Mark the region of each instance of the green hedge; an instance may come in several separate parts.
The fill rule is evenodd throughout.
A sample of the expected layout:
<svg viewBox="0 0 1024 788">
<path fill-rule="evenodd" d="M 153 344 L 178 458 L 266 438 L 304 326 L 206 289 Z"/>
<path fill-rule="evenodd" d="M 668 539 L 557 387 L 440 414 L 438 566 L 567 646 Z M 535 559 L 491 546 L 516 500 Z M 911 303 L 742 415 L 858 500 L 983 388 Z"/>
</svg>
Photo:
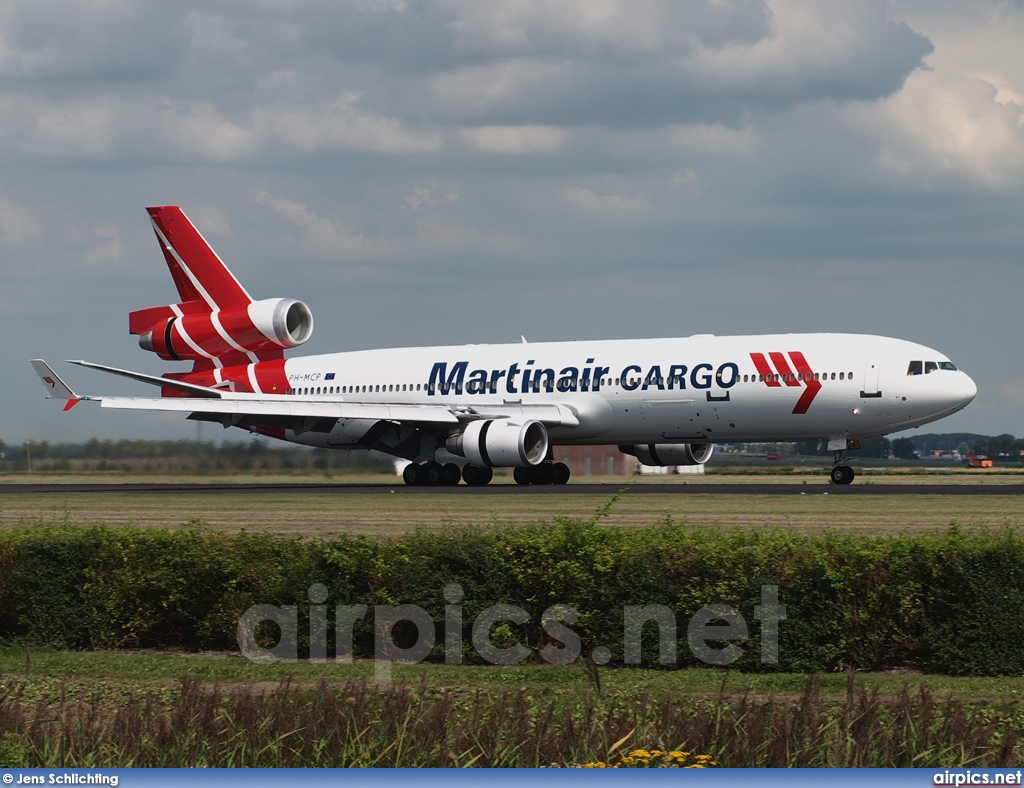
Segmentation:
<svg viewBox="0 0 1024 788">
<path fill-rule="evenodd" d="M 666 605 L 677 617 L 677 665 L 698 665 L 687 644 L 686 624 L 699 609 L 712 603 L 733 606 L 744 617 L 750 634 L 734 667 L 747 670 L 835 670 L 851 663 L 868 670 L 901 665 L 943 674 L 1024 674 L 1024 537 L 1011 530 L 998 532 L 951 530 L 923 536 L 806 535 L 778 529 L 694 528 L 667 522 L 636 530 L 602 527 L 595 521 L 560 520 L 526 527 L 449 529 L 393 539 L 345 538 L 332 541 L 285 539 L 263 534 L 224 534 L 193 523 L 177 531 L 89 526 L 21 527 L 0 532 L 0 639 L 73 648 L 170 647 L 193 649 L 236 649 L 236 628 L 241 613 L 255 604 L 298 606 L 299 657 L 308 654 L 309 587 L 318 582 L 328 587 L 328 612 L 338 605 L 367 604 L 371 613 L 354 629 L 355 656 L 373 656 L 373 606 L 412 603 L 426 610 L 438 627 L 433 658 L 444 658 L 445 585 L 462 585 L 463 661 L 481 661 L 472 647 L 471 624 L 482 610 L 497 603 L 519 605 L 531 615 L 529 623 L 498 625 L 490 634 L 497 647 L 520 642 L 536 652 L 549 641 L 540 625 L 540 612 L 557 603 L 572 605 L 581 615 L 570 627 L 581 638 L 585 654 L 598 645 L 609 647 L 612 665 L 623 663 L 623 605 Z M 764 585 L 775 585 L 787 616 L 780 624 L 779 663 L 761 664 L 759 621 L 753 615 Z M 659 665 L 655 625 L 644 628 L 643 665 Z M 415 627 L 398 625 L 395 640 L 415 636 Z M 333 612 L 328 613 L 328 644 L 334 644 Z"/>
</svg>

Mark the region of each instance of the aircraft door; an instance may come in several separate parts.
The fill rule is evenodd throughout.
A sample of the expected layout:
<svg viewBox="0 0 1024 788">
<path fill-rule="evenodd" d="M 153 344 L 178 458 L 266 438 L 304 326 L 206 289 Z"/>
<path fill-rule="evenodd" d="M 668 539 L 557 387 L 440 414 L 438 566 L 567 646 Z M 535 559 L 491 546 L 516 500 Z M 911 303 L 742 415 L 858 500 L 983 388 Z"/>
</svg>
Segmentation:
<svg viewBox="0 0 1024 788">
<path fill-rule="evenodd" d="M 880 370 L 878 361 L 869 361 L 866 366 L 865 370 L 863 387 L 859 395 L 863 398 L 881 398 L 882 394 L 879 388 L 879 378 Z"/>
</svg>

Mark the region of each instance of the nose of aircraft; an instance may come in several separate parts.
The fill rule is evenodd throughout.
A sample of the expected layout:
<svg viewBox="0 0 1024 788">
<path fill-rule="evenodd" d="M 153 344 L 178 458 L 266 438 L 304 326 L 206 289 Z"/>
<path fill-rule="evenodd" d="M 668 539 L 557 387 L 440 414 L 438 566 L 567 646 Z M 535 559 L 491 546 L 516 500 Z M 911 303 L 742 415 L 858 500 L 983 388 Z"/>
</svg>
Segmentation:
<svg viewBox="0 0 1024 788">
<path fill-rule="evenodd" d="M 976 383 L 967 374 L 963 373 L 959 386 L 959 409 L 967 406 L 976 396 L 978 391 Z"/>
</svg>

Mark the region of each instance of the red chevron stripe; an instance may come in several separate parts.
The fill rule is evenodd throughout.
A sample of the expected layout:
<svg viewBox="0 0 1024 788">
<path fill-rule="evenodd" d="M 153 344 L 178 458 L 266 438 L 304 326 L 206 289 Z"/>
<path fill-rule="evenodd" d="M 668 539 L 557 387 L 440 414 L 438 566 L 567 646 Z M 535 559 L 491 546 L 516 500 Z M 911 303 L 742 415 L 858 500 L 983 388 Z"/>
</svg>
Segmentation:
<svg viewBox="0 0 1024 788">
<path fill-rule="evenodd" d="M 787 360 L 785 353 L 771 351 L 768 355 L 774 365 L 774 369 L 763 353 L 749 353 L 752 361 L 768 387 L 781 387 L 781 382 L 776 379 L 776 370 L 785 382 L 787 387 L 800 387 L 803 383 L 806 387 L 791 413 L 805 415 L 823 385 L 819 381 L 814 379 L 814 374 L 802 353 L 798 351 L 789 351 Z M 789 366 L 791 360 L 793 367 Z M 792 370 L 796 367 L 796 373 Z"/>
<path fill-rule="evenodd" d="M 771 352 L 769 355 L 778 371 L 783 377 L 788 387 L 800 387 L 800 381 L 795 379 L 795 375 L 789 365 L 788 361 L 783 353 L 775 352 Z"/>
<path fill-rule="evenodd" d="M 821 383 L 814 378 L 814 374 L 802 353 L 798 351 L 790 351 L 789 356 L 806 383 L 806 388 L 793 410 L 792 414 L 805 414 L 822 387 Z"/>
<path fill-rule="evenodd" d="M 751 359 L 759 373 L 763 376 L 764 381 L 768 387 L 778 387 L 782 384 L 775 380 L 775 373 L 762 353 L 750 353 Z"/>
</svg>

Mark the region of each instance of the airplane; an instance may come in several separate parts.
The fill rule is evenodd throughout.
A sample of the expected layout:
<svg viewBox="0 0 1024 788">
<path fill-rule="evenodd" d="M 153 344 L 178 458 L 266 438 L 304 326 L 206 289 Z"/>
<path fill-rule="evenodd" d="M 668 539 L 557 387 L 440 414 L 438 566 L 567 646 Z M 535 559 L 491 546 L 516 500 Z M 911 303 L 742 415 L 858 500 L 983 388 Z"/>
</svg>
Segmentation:
<svg viewBox="0 0 1024 788">
<path fill-rule="evenodd" d="M 553 446 L 613 445 L 647 465 L 704 465 L 720 443 L 818 441 L 834 454 L 831 482 L 845 486 L 855 479 L 846 454 L 862 440 L 923 425 L 962 410 L 977 394 L 975 382 L 940 352 L 910 341 L 871 335 L 817 333 L 550 342 L 388 348 L 286 358 L 284 353 L 309 341 L 314 321 L 308 305 L 293 298 L 253 299 L 177 205 L 147 208 L 180 301 L 129 313 L 129 329 L 142 347 L 164 360 L 192 362 L 192 369 L 156 376 L 79 360 L 68 362 L 160 387 L 159 397 L 85 396 L 74 393 L 43 359 L 30 361 L 50 398 L 66 400 L 65 411 L 81 401 L 98 402 L 102 408 L 181 412 L 189 419 L 216 423 L 307 446 L 347 450 L 372 449 L 410 461 L 402 476 L 408 485 L 486 485 L 496 468 L 511 468 L 517 484 L 566 484 L 570 468 L 553 460 Z"/>
</svg>

